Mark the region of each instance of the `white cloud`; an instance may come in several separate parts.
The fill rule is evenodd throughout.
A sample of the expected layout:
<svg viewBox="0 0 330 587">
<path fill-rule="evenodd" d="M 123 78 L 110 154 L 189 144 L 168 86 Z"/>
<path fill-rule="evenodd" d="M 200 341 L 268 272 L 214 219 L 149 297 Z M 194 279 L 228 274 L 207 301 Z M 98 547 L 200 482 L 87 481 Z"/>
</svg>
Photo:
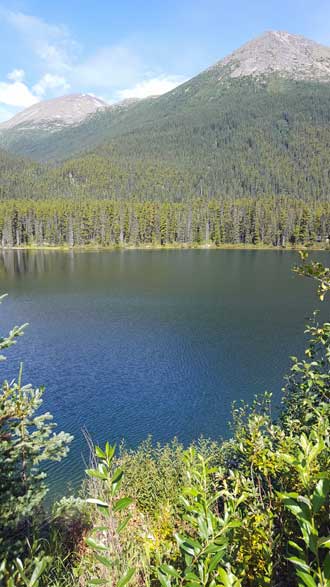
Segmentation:
<svg viewBox="0 0 330 587">
<path fill-rule="evenodd" d="M 38 96 L 43 97 L 48 91 L 52 91 L 54 90 L 62 92 L 66 92 L 70 87 L 70 85 L 64 77 L 50 73 L 46 73 L 32 88 L 33 92 Z"/>
<path fill-rule="evenodd" d="M 16 113 L 17 109 L 23 109 L 35 104 L 49 92 L 52 93 L 53 91 L 63 93 L 71 87 L 63 76 L 47 73 L 30 89 L 27 84 L 22 81 L 25 76 L 25 72 L 20 69 L 15 69 L 6 76 L 11 81 L 4 81 L 0 82 L 0 121 L 6 120 Z"/>
<path fill-rule="evenodd" d="M 184 81 L 181 76 L 165 75 L 157 75 L 149 69 L 134 43 L 126 42 L 111 46 L 100 47 L 92 55 L 81 58 L 82 49 L 72 37 L 69 30 L 65 26 L 49 23 L 39 17 L 16 11 L 3 9 L 0 4 L 0 17 L 7 22 L 19 40 L 25 44 L 27 51 L 26 55 L 33 70 L 28 74 L 39 72 L 39 78 L 34 79 L 33 84 L 28 84 L 25 80 L 25 70 L 17 68 L 9 73 L 6 81 L 0 81 L 0 119 L 11 115 L 14 108 L 22 109 L 36 103 L 40 100 L 58 96 L 66 92 L 72 87 L 73 91 L 94 92 L 106 95 L 111 102 L 132 97 L 142 98 L 152 95 L 158 95 L 168 92 Z"/>
<path fill-rule="evenodd" d="M 17 31 L 40 60 L 47 63 L 47 68 L 52 70 L 59 71 L 70 70 L 74 55 L 79 45 L 72 39 L 68 30 L 63 26 L 50 24 L 40 18 L 20 12 L 8 11 L 2 11 L 3 15 L 11 26 Z"/>
<path fill-rule="evenodd" d="M 120 99 L 137 98 L 143 98 L 154 95 L 160 95 L 169 92 L 180 84 L 184 82 L 184 78 L 180 76 L 166 76 L 162 76 L 156 77 L 142 81 L 130 88 L 122 90 L 118 92 L 118 96 Z"/>
<path fill-rule="evenodd" d="M 10 72 L 7 76 L 8 81 L 0 81 L 0 119 L 5 120 L 9 118 L 19 110 L 30 106 L 38 102 L 43 98 L 61 94 L 68 90 L 70 86 L 64 75 L 71 70 L 75 52 L 78 46 L 74 41 L 65 27 L 51 24 L 37 17 L 18 12 L 5 10 L 0 8 L 0 15 L 13 28 L 37 59 L 33 64 L 43 69 L 47 66 L 47 70 L 32 88 L 24 82 L 25 74 L 24 70 L 17 68 Z"/>
<path fill-rule="evenodd" d="M 21 108 L 25 108 L 30 106 L 38 102 L 39 98 L 34 95 L 29 89 L 27 85 L 20 81 L 15 81 L 11 83 L 9 82 L 0 82 L 0 103 L 7 105 Z"/>
<path fill-rule="evenodd" d="M 132 50 L 125 46 L 121 45 L 117 45 L 110 47 L 101 47 L 96 53 L 74 67 L 72 74 L 72 78 L 73 82 L 82 84 L 86 87 L 93 88 L 115 88 L 127 83 L 128 80 L 135 80 L 141 71 L 142 64 L 139 58 Z"/>
<path fill-rule="evenodd" d="M 7 75 L 7 78 L 12 81 L 15 81 L 22 82 L 25 76 L 25 73 L 23 69 L 15 69 Z"/>
</svg>

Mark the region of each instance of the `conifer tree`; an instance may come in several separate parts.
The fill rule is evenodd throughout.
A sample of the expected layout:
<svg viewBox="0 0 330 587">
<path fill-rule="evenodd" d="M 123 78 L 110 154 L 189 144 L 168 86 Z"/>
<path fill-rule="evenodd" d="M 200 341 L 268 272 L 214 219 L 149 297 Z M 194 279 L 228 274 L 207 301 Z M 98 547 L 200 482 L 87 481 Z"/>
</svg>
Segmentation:
<svg viewBox="0 0 330 587">
<path fill-rule="evenodd" d="M 22 365 L 16 382 L 4 380 L 0 393 L 0 525 L 3 530 L 0 536 L 0 560 L 10 560 L 22 553 L 27 539 L 31 536 L 38 522 L 38 514 L 47 491 L 47 487 L 45 482 L 46 474 L 42 469 L 42 464 L 46 461 L 60 461 L 68 451 L 68 446 L 72 438 L 69 434 L 62 432 L 56 434 L 54 430 L 55 426 L 50 412 L 40 413 L 40 408 L 42 404 L 43 388 L 35 388 L 28 384 L 24 385 L 22 381 Z M 6 336 L 0 337 L 0 351 L 11 346 L 24 331 L 24 327 L 16 327 Z M 0 359 L 4 361 L 5 357 L 1 355 Z"/>
</svg>

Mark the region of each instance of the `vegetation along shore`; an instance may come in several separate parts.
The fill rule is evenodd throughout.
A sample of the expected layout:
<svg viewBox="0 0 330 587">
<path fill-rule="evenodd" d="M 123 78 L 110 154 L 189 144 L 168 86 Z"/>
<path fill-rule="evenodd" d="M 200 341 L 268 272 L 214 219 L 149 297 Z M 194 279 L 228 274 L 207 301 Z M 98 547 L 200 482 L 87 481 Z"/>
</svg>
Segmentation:
<svg viewBox="0 0 330 587">
<path fill-rule="evenodd" d="M 87 199 L 81 200 L 66 199 L 54 200 L 0 200 L 0 242 L 3 247 L 22 246 L 117 246 L 225 246 L 229 245 L 246 246 L 272 246 L 276 247 L 295 246 L 326 245 L 330 237 L 330 201 L 304 201 L 291 198 L 246 198 L 234 200 L 194 200 L 190 202 L 160 202 Z"/>
</svg>

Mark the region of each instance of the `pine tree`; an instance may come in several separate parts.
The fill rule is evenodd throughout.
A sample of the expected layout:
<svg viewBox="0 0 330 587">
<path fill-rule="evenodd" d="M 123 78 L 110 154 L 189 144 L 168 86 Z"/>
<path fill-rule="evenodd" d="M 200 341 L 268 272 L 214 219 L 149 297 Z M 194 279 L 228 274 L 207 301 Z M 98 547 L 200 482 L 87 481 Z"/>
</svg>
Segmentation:
<svg viewBox="0 0 330 587">
<path fill-rule="evenodd" d="M 39 413 L 42 402 L 43 388 L 36 389 L 29 385 L 22 385 L 22 366 L 17 381 L 3 381 L 0 393 L 0 525 L 2 529 L 0 537 L 0 560 L 10 560 L 22 553 L 27 538 L 31 536 L 36 525 L 42 501 L 47 491 L 47 487 L 45 483 L 46 475 L 41 469 L 41 464 L 48 460 L 59 461 L 66 455 L 72 437 L 64 432 L 54 433 L 55 426 L 50 413 Z M 19 328 L 15 327 L 7 336 L 0 338 L 0 350 L 10 347 L 23 334 L 24 326 Z M 0 359 L 4 360 L 5 356 L 1 355 Z"/>
</svg>

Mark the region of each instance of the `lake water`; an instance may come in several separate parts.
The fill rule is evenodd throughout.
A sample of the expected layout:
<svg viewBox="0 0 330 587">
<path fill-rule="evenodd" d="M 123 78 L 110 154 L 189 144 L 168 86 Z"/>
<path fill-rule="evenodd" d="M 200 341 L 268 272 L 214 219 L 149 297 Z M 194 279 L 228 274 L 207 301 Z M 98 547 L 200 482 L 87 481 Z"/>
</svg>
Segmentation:
<svg viewBox="0 0 330 587">
<path fill-rule="evenodd" d="M 217 438 L 228 435 L 228 423 L 233 400 L 251 400 L 255 394 L 267 390 L 274 392 L 274 403 L 278 404 L 284 375 L 290 365 L 289 356 L 302 352 L 304 344 L 303 334 L 305 319 L 318 304 L 312 282 L 293 275 L 290 268 L 300 259 L 294 252 L 219 250 L 187 250 L 183 251 L 43 252 L 5 251 L 0 254 L 0 291 L 9 293 L 9 297 L 0 308 L 1 334 L 14 324 L 30 322 L 25 336 L 7 353 L 8 361 L 0 364 L 2 378 L 15 376 L 20 359 L 24 362 L 24 381 L 46 386 L 44 408 L 52 412 L 60 428 L 75 435 L 69 457 L 61 464 L 51 465 L 50 474 L 62 491 L 68 482 L 76 484 L 83 474 L 86 449 L 81 430 L 84 426 L 98 443 L 124 440 L 132 447 L 151 434 L 155 441 L 165 442 L 175 436 L 185 443 L 201 435 Z M 317 253 L 317 258 L 329 264 L 329 253 Z M 327 312 L 330 306 L 324 305 L 323 312 Z"/>
</svg>

